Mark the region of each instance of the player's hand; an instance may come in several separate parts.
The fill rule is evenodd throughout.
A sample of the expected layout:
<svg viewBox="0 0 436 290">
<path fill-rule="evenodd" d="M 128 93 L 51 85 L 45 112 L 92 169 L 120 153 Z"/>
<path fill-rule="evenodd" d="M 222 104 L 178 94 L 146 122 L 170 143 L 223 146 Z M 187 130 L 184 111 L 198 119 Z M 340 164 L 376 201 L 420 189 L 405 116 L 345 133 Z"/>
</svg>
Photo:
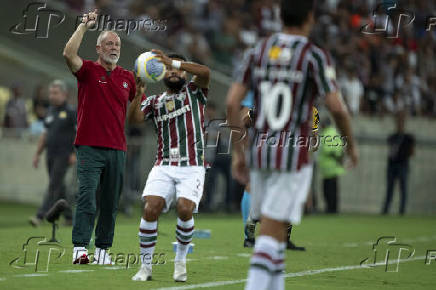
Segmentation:
<svg viewBox="0 0 436 290">
<path fill-rule="evenodd" d="M 166 55 L 160 50 L 154 49 L 152 49 L 152 53 L 154 53 L 155 54 L 157 59 L 161 62 L 167 66 L 171 66 L 173 60 Z"/>
<path fill-rule="evenodd" d="M 248 167 L 247 167 L 244 153 L 242 147 L 236 145 L 235 143 L 234 147 L 238 146 L 234 149 L 232 155 L 232 174 L 233 178 L 237 180 L 241 184 L 245 185 L 249 184 L 249 176 Z"/>
<path fill-rule="evenodd" d="M 97 9 L 93 10 L 95 11 L 85 14 L 83 14 L 82 23 L 85 25 L 87 29 L 94 27 L 94 26 L 96 23 L 98 15 L 97 13 Z"/>
<path fill-rule="evenodd" d="M 69 157 L 68 163 L 70 166 L 75 164 L 77 160 L 76 155 L 75 153 L 71 153 Z"/>
<path fill-rule="evenodd" d="M 349 164 L 346 167 L 350 169 L 353 168 L 357 166 L 359 160 L 359 156 L 357 148 L 354 144 L 353 146 L 351 146 L 347 147 L 347 155 L 349 156 L 350 160 Z"/>
<path fill-rule="evenodd" d="M 33 163 L 32 161 L 33 166 L 35 169 L 38 168 L 39 162 L 40 157 L 38 156 L 40 155 L 36 154 L 35 155 L 33 158 Z"/>
<path fill-rule="evenodd" d="M 139 96 L 143 97 L 142 96 L 145 92 L 146 86 L 145 82 L 142 81 L 139 77 L 135 77 L 136 89 L 136 94 L 137 98 Z"/>
</svg>

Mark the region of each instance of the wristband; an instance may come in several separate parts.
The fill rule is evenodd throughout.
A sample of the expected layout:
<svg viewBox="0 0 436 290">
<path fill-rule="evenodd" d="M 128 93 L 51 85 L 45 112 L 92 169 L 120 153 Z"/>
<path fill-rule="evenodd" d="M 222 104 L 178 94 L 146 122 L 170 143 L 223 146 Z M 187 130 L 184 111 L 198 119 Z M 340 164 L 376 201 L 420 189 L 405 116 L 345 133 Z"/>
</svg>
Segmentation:
<svg viewBox="0 0 436 290">
<path fill-rule="evenodd" d="M 180 69 L 182 62 L 178 60 L 172 60 L 171 66 L 176 69 Z"/>
</svg>

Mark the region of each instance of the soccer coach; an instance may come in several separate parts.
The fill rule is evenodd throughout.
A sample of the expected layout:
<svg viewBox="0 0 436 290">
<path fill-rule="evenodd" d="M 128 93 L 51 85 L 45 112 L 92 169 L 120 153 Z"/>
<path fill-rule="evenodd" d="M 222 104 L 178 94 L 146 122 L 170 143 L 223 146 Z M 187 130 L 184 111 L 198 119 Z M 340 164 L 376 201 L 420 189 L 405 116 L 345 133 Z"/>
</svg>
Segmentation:
<svg viewBox="0 0 436 290">
<path fill-rule="evenodd" d="M 139 83 L 137 88 L 133 73 L 116 65 L 120 55 L 120 37 L 113 31 L 104 31 L 98 36 L 96 48 L 98 56 L 97 61 L 84 60 L 78 56 L 78 50 L 87 29 L 93 26 L 97 19 L 97 11 L 83 15 L 82 22 L 77 28 L 67 43 L 63 53 L 69 68 L 77 79 L 78 95 L 77 130 L 75 144 L 77 151 L 77 173 L 79 185 L 79 192 L 76 200 L 77 205 L 72 233 L 73 251 L 73 264 L 89 264 L 87 249 L 92 233 L 97 210 L 96 205 L 96 194 L 99 200 L 99 216 L 95 231 L 95 264 L 112 264 L 110 256 L 106 254 L 107 249 L 112 246 L 114 231 L 119 199 L 122 188 L 124 171 L 126 144 L 124 126 L 128 101 L 134 99 L 136 93 L 142 94 L 144 89 Z"/>
</svg>

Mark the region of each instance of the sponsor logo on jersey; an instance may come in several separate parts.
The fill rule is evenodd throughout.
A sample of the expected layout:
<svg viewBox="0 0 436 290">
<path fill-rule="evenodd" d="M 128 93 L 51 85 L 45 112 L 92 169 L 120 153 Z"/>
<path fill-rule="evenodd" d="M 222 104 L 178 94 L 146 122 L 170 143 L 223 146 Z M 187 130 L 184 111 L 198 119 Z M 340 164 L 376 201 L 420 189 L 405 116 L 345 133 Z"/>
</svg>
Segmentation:
<svg viewBox="0 0 436 290">
<path fill-rule="evenodd" d="M 123 84 L 123 86 L 126 90 L 128 87 L 128 86 L 127 82 L 124 81 Z"/>
<path fill-rule="evenodd" d="M 166 101 L 165 105 L 168 111 L 173 111 L 175 107 L 175 103 L 174 100 L 170 100 Z"/>
<path fill-rule="evenodd" d="M 185 106 L 179 109 L 168 114 L 163 115 L 156 118 L 157 122 L 161 122 L 166 121 L 173 118 L 177 117 L 184 114 L 189 111 L 190 111 L 190 107 L 189 105 L 185 105 Z"/>
</svg>

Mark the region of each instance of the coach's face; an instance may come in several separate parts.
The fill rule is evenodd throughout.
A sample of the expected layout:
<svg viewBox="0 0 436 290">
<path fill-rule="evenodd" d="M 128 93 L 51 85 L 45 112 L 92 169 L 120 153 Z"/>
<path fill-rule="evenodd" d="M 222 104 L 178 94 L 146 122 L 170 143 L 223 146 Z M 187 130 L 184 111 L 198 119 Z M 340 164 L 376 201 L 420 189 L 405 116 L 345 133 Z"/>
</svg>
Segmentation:
<svg viewBox="0 0 436 290">
<path fill-rule="evenodd" d="M 117 34 L 109 32 L 107 32 L 102 39 L 101 44 L 96 46 L 97 52 L 97 53 L 101 59 L 106 62 L 111 64 L 115 64 L 118 62 L 120 55 L 120 51 L 121 43 L 120 39 Z"/>
</svg>

